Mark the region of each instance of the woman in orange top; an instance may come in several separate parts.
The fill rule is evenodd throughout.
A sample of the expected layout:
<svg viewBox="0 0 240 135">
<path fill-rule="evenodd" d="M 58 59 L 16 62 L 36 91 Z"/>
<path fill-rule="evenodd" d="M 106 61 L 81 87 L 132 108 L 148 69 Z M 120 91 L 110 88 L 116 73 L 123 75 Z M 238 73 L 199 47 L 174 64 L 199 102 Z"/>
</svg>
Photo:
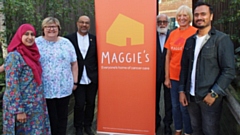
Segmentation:
<svg viewBox="0 0 240 135">
<path fill-rule="evenodd" d="M 179 7 L 176 13 L 176 19 L 180 27 L 171 32 L 169 37 L 165 45 L 165 47 L 167 50 L 165 68 L 166 73 L 165 77 L 165 81 L 164 83 L 171 91 L 171 95 L 172 107 L 174 123 L 175 131 L 176 129 L 175 135 L 181 135 L 182 129 L 184 126 L 184 130 L 185 134 L 190 134 L 193 132 L 192 131 L 189 114 L 188 113 L 187 108 L 182 106 L 179 101 L 179 97 L 178 88 L 179 84 L 180 66 L 182 55 L 182 54 L 186 39 L 192 35 L 195 34 L 197 29 L 191 26 L 190 24 L 192 20 L 192 14 L 191 9 L 187 6 L 184 5 Z"/>
</svg>

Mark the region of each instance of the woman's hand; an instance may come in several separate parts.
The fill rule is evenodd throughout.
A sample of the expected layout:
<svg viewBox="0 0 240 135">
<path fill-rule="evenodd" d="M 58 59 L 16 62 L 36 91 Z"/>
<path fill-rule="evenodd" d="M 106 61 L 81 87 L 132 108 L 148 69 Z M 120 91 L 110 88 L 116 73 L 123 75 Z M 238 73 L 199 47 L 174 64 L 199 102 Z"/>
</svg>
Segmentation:
<svg viewBox="0 0 240 135">
<path fill-rule="evenodd" d="M 4 64 L 0 66 L 0 73 L 4 71 Z"/>
<path fill-rule="evenodd" d="M 170 79 L 165 79 L 164 84 L 167 88 L 171 88 L 171 84 Z"/>
<path fill-rule="evenodd" d="M 21 113 L 17 114 L 17 121 L 18 121 L 22 123 L 26 122 L 27 120 L 26 113 Z"/>
<path fill-rule="evenodd" d="M 73 91 L 76 90 L 77 86 L 77 85 L 74 84 L 73 87 L 72 91 L 73 89 Z"/>
</svg>

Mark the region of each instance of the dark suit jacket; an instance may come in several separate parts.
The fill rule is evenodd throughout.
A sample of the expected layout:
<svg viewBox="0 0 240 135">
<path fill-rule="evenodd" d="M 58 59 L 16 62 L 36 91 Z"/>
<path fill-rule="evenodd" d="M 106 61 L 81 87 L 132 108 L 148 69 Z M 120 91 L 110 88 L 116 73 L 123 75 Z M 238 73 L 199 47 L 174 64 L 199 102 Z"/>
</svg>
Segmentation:
<svg viewBox="0 0 240 135">
<path fill-rule="evenodd" d="M 96 37 L 93 35 L 89 34 L 89 46 L 85 59 L 83 59 L 83 57 L 81 53 L 80 49 L 78 45 L 77 38 L 77 34 L 76 32 L 66 36 L 65 37 L 71 41 L 74 46 L 75 50 L 76 50 L 78 65 L 78 81 L 79 83 L 82 76 L 83 71 L 83 67 L 85 64 L 86 68 L 87 74 L 92 83 L 98 83 L 98 67 L 97 52 Z"/>
<path fill-rule="evenodd" d="M 165 58 L 167 50 L 168 49 L 164 48 L 163 52 L 161 51 L 159 39 L 159 34 L 157 31 L 157 50 L 156 48 L 157 52 L 157 59 L 156 57 L 157 62 L 156 67 L 157 65 L 156 69 L 157 69 L 156 73 L 157 71 L 157 75 L 156 78 L 157 76 L 157 81 L 161 81 L 159 80 L 163 81 L 165 77 Z M 170 33 L 169 29 L 167 32 L 165 43 L 166 42 Z"/>
</svg>

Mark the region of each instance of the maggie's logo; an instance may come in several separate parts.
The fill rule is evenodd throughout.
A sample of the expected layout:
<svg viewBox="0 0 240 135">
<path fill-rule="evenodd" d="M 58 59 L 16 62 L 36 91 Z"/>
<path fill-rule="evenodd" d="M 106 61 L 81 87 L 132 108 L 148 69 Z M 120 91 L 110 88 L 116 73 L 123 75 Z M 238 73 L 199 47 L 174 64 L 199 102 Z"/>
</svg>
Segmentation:
<svg viewBox="0 0 240 135">
<path fill-rule="evenodd" d="M 144 25 L 141 23 L 128 17 L 121 14 L 119 14 L 110 27 L 107 32 L 106 37 L 106 42 L 117 46 L 127 46 L 128 44 L 133 45 L 139 45 L 144 44 Z"/>
</svg>

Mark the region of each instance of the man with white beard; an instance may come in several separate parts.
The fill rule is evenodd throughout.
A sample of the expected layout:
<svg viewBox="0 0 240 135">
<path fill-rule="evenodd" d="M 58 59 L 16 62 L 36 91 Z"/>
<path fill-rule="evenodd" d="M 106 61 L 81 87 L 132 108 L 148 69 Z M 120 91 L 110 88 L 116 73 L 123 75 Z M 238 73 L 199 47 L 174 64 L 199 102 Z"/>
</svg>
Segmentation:
<svg viewBox="0 0 240 135">
<path fill-rule="evenodd" d="M 161 87 L 163 84 L 164 94 L 164 100 L 165 116 L 163 120 L 164 124 L 164 131 L 165 135 L 172 135 L 172 131 L 170 126 L 172 123 L 173 122 L 172 117 L 172 109 L 171 100 L 170 89 L 168 88 L 164 85 L 165 77 L 165 64 L 166 48 L 164 48 L 164 45 L 167 40 L 168 37 L 170 32 L 169 32 L 168 28 L 169 22 L 168 16 L 164 14 L 161 14 L 157 16 L 157 48 L 157 56 L 156 61 L 157 59 L 156 67 L 157 65 L 156 70 L 157 73 L 156 78 L 156 133 L 158 128 L 161 124 L 161 118 L 160 113 L 159 115 L 160 109 L 159 105 L 160 99 Z"/>
</svg>

